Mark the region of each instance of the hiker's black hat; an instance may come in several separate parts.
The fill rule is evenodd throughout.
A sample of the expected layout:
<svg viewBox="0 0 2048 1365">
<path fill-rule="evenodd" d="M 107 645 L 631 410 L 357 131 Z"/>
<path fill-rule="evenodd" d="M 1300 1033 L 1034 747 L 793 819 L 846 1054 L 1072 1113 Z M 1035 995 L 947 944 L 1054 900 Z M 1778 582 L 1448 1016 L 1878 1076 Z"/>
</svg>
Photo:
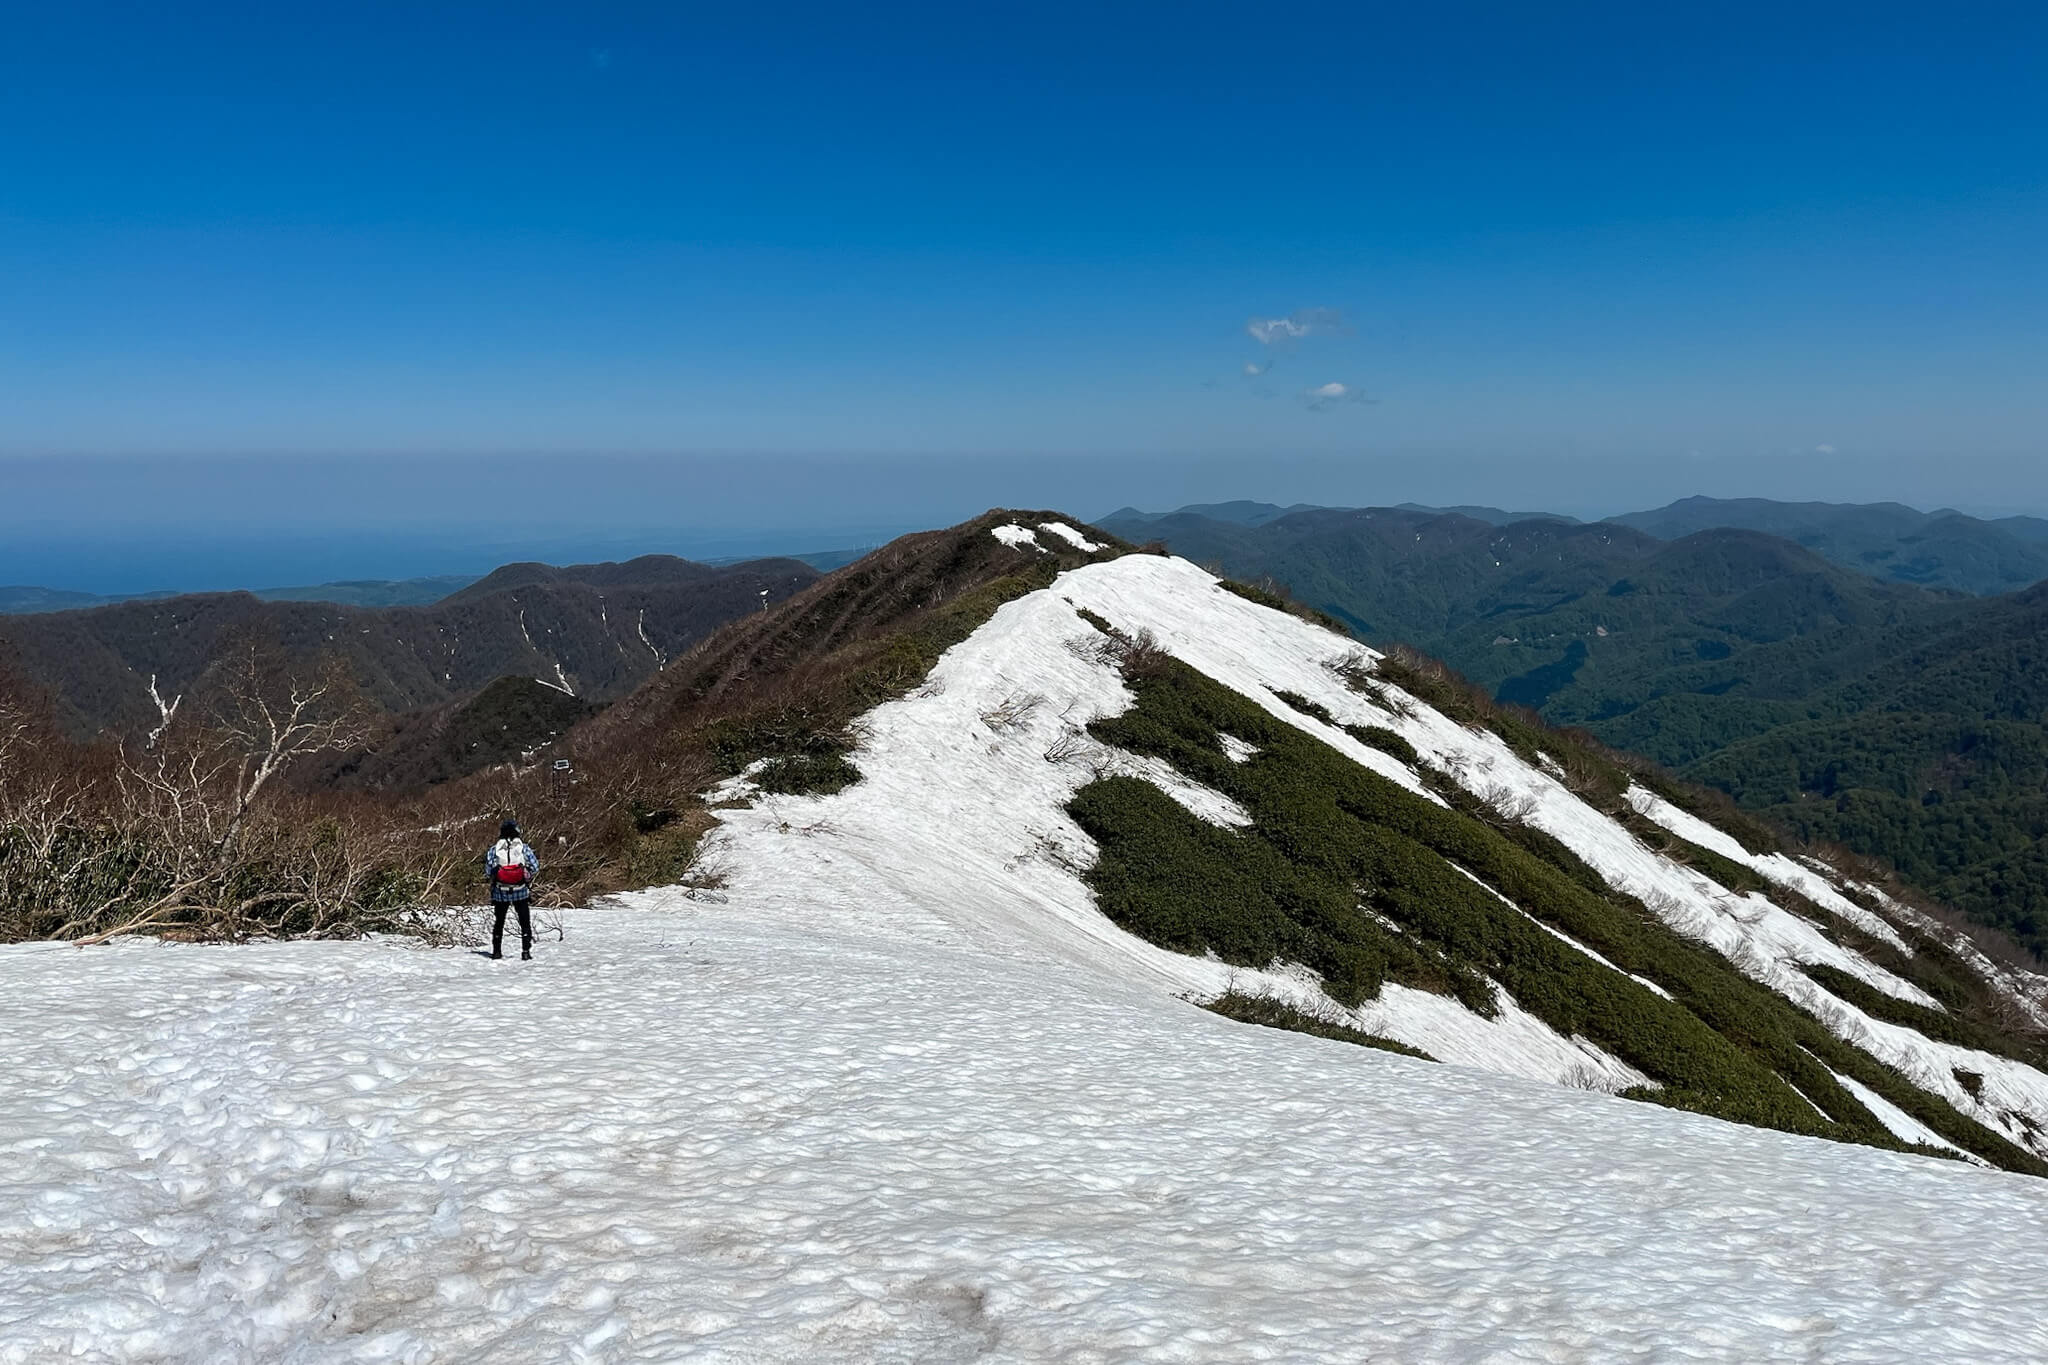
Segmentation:
<svg viewBox="0 0 2048 1365">
<path fill-rule="evenodd" d="M 520 831 L 516 821 L 508 819 L 500 825 L 500 838 L 509 839 L 519 837 Z"/>
</svg>

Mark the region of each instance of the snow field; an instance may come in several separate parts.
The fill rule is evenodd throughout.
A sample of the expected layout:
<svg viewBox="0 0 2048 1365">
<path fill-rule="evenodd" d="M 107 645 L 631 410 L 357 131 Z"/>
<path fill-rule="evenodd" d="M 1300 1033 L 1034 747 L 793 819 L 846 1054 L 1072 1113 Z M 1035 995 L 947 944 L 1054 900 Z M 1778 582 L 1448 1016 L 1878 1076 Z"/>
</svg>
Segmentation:
<svg viewBox="0 0 2048 1365">
<path fill-rule="evenodd" d="M 662 914 L 580 910 L 531 967 L 388 942 L 0 948 L 0 1029 L 39 1041 L 0 1098 L 0 1361 L 365 1362 L 1185 1361 L 1763 1359 L 2020 1361 L 2048 1356 L 2048 1333 L 2023 1288 L 2047 1271 L 2048 1184 L 1967 1167 L 1799 1138 L 1220 1020 L 1162 994 L 1052 962 L 696 909 Z"/>
<path fill-rule="evenodd" d="M 1090 554 L 1102 550 L 1105 546 L 1088 540 L 1082 532 L 1072 526 L 1059 522 L 1048 522 L 1040 524 L 1039 529 L 1065 541 L 1074 548 Z"/>
</svg>

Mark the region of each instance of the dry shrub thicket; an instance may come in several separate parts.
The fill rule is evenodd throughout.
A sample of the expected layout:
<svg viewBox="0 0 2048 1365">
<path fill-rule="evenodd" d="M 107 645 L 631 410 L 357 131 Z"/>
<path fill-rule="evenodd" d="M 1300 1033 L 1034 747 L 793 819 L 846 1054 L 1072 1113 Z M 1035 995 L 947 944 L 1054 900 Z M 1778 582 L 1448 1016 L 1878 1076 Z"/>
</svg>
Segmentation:
<svg viewBox="0 0 2048 1365">
<path fill-rule="evenodd" d="M 545 770 L 501 771 L 404 797 L 304 790 L 291 782 L 294 765 L 362 743 L 369 716 L 344 671 L 333 665 L 294 669 L 274 647 L 241 641 L 186 693 L 160 701 L 160 723 L 146 736 L 78 741 L 62 733 L 45 698 L 10 676 L 0 675 L 0 941 L 45 938 L 91 943 L 138 931 L 194 939 L 233 939 L 268 935 L 352 936 L 385 931 L 437 939 L 461 933 L 463 918 L 442 908 L 486 899 L 478 861 L 501 815 L 516 810 L 540 840 L 548 899 L 589 892 L 593 873 L 639 833 L 624 814 L 635 800 L 668 807 L 674 784 L 693 777 L 673 770 L 658 780 L 641 765 L 622 764 L 606 788 L 552 782 Z M 692 840 L 680 829 L 652 842 L 666 851 Z M 678 859 L 671 853 L 649 872 L 670 873 Z"/>
<path fill-rule="evenodd" d="M 701 796 L 718 778 L 751 768 L 765 791 L 818 791 L 859 777 L 846 761 L 863 712 L 924 682 L 936 657 L 1003 605 L 1091 556 L 1062 550 L 1025 557 L 987 535 L 997 517 L 1048 520 L 1056 513 L 1003 513 L 895 542 L 775 608 L 734 622 L 527 765 L 496 768 L 423 790 L 401 793 L 314 791 L 293 772 L 360 752 L 370 719 L 340 666 L 295 671 L 277 648 L 245 640 L 182 696 L 159 702 L 163 723 L 149 736 L 80 742 L 61 733 L 48 700 L 0 670 L 0 941 L 52 937 L 88 943 L 135 931 L 203 939 L 394 932 L 433 938 L 461 937 L 468 922 L 456 908 L 487 899 L 479 862 L 501 817 L 516 816 L 543 862 L 536 903 L 558 907 L 649 884 L 716 884 L 696 853 L 713 820 Z M 567 778 L 550 771 L 557 755 L 575 764 Z"/>
</svg>

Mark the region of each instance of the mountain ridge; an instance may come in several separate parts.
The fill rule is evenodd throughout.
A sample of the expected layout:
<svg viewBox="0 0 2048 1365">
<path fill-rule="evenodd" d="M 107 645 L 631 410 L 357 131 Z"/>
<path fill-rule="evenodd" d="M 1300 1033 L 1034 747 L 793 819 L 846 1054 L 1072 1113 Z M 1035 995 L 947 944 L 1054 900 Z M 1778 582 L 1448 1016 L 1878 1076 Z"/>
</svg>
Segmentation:
<svg viewBox="0 0 2048 1365">
<path fill-rule="evenodd" d="M 2022 1040 L 1963 1045 L 1863 1029 L 1859 1017 L 1936 1029 L 1989 1027 L 1957 991 L 1967 979 L 2019 1012 L 2040 1011 L 2034 979 L 1988 962 L 1943 926 L 1831 866 L 1749 848 L 1594 751 L 1483 711 L 1329 630 L 1259 604 L 1183 560 L 1125 553 L 1093 557 L 1014 597 L 937 657 L 925 678 L 862 712 L 839 768 L 792 771 L 750 751 L 726 762 L 699 857 L 718 870 L 717 895 L 802 923 L 863 924 L 1051 958 L 1211 999 L 1250 992 L 1317 1019 L 1468 1065 L 1606 1088 L 1633 1098 L 1846 1140 L 1958 1148 L 1995 1163 L 2045 1172 L 2021 1112 L 2048 1105 L 2048 1082 Z M 978 529 L 1028 570 L 1039 552 L 996 539 L 1023 520 Z M 1986 1110 L 1951 1069 L 1984 1079 L 1969 1082 L 2019 1108 Z M 695 892 L 649 891 L 625 899 L 651 908 Z"/>
<path fill-rule="evenodd" d="M 1713 529 L 1756 531 L 1792 541 L 1840 565 L 1881 580 L 1995 596 L 2048 578 L 2048 520 L 2020 515 L 1982 520 L 1947 508 L 1925 513 L 1901 504 L 1796 503 L 1757 498 L 1723 499 L 1694 495 L 1648 511 L 1617 514 L 1595 524 L 1622 525 L 1666 541 Z M 1302 513 L 1380 511 L 1434 516 L 1459 515 L 1502 528 L 1526 521 L 1590 524 L 1559 513 L 1511 512 L 1488 506 L 1433 507 L 1409 502 L 1386 508 L 1327 508 L 1303 503 L 1284 508 L 1272 503 L 1241 502 L 1189 505 L 1170 512 L 1142 512 L 1127 506 L 1098 520 L 1106 530 L 1119 525 L 1134 533 L 1143 525 L 1161 525 L 1178 516 L 1256 529 Z"/>
<path fill-rule="evenodd" d="M 367 702 L 379 713 L 401 713 L 457 702 L 504 675 L 525 675 L 589 699 L 606 700 L 623 694 L 720 624 L 817 579 L 817 572 L 793 560 L 768 560 L 718 569 L 654 556 L 625 566 L 515 566 L 513 584 L 478 590 L 477 585 L 433 605 L 368 608 L 260 600 L 248 593 L 199 594 L 0 619 L 0 641 L 9 645 L 16 667 L 55 695 L 68 726 L 83 736 L 106 728 L 137 735 L 159 721 L 151 686 L 167 699 L 199 683 L 230 639 L 271 641 L 296 660 L 339 657 Z"/>
</svg>

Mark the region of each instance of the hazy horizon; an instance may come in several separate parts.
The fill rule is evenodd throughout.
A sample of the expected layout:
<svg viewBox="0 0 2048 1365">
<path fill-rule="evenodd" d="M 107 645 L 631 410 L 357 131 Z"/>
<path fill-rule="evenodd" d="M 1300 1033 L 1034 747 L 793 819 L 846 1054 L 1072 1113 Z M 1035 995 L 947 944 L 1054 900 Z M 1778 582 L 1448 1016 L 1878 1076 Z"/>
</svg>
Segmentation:
<svg viewBox="0 0 2048 1365">
<path fill-rule="evenodd" d="M 1478 474 L 1450 459 L 1401 461 L 1383 470 L 1332 460 L 1273 461 L 1256 470 L 1230 458 L 1043 459 L 1017 462 L 741 457 L 523 457 L 397 460 L 388 457 L 214 460 L 129 458 L 2 461 L 14 530 L 0 545 L 0 583 L 109 595 L 285 587 L 354 579 L 393 579 L 482 572 L 513 561 L 585 562 L 658 552 L 714 560 L 878 545 L 899 534 L 958 523 L 994 506 L 1053 508 L 1088 521 L 1127 505 L 1149 512 L 1235 500 L 1332 506 L 1481 505 L 1592 520 L 1660 507 L 1687 496 L 1860 503 L 1899 502 L 1926 512 L 1947 508 L 1982 517 L 2048 514 L 2042 504 L 1919 496 L 1844 472 L 1816 486 L 1755 478 L 1776 492 L 1760 492 L 1729 465 L 1596 466 L 1569 489 L 1550 486 L 1551 472 Z"/>
</svg>

